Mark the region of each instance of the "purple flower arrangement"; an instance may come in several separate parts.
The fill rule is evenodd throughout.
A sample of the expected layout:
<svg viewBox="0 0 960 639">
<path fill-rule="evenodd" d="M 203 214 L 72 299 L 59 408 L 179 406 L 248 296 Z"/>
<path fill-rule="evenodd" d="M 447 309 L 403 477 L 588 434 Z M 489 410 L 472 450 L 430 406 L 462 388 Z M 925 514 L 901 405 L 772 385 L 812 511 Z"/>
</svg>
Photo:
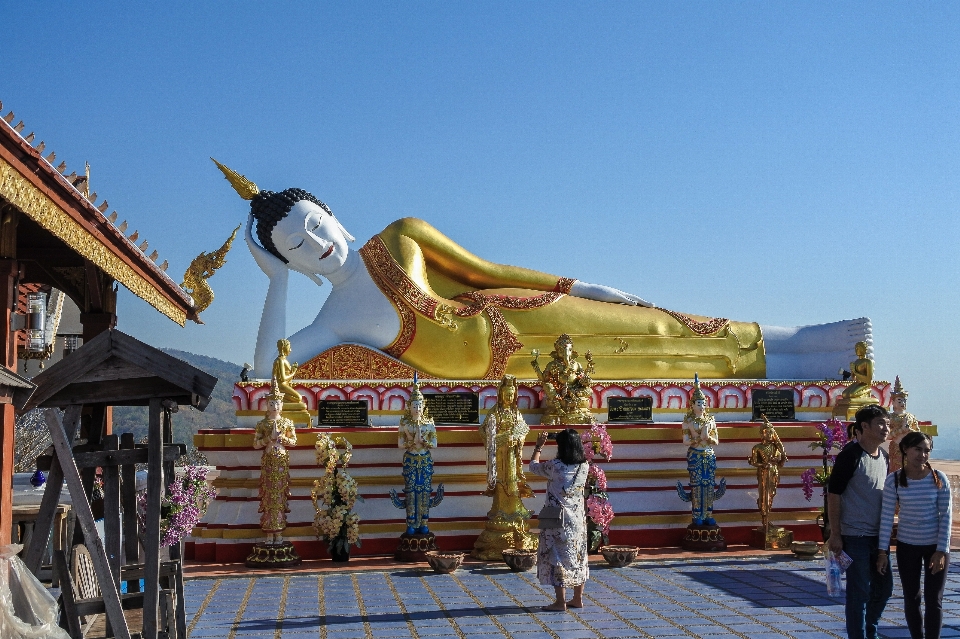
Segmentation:
<svg viewBox="0 0 960 639">
<path fill-rule="evenodd" d="M 216 490 L 206 481 L 207 469 L 202 466 L 186 466 L 170 485 L 161 500 L 161 520 L 160 524 L 161 546 L 166 547 L 178 544 L 185 537 L 190 534 L 205 513 L 210 502 L 216 495 Z M 146 492 L 138 496 L 138 511 L 142 526 L 146 505 Z"/>
<path fill-rule="evenodd" d="M 822 449 L 822 468 L 809 468 L 801 474 L 802 487 L 805 497 L 809 501 L 813 499 L 815 485 L 821 486 L 821 495 L 825 494 L 825 490 L 837 454 L 848 442 L 847 426 L 844 422 L 836 418 L 831 418 L 830 420 L 817 426 L 817 440 L 810 444 L 811 449 Z"/>
</svg>

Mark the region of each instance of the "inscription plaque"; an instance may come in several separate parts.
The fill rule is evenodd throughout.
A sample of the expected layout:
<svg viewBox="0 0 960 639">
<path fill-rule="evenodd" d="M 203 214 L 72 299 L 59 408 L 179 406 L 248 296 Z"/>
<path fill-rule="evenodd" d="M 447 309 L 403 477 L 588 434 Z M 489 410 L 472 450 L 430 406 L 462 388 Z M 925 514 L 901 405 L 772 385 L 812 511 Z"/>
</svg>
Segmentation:
<svg viewBox="0 0 960 639">
<path fill-rule="evenodd" d="M 757 421 L 762 419 L 761 415 L 765 413 L 769 421 L 790 421 L 795 420 L 794 392 L 790 389 L 752 389 L 752 420 Z"/>
<path fill-rule="evenodd" d="M 368 426 L 368 400 L 318 400 L 318 427 L 330 426 L 351 427 L 361 427 Z"/>
<path fill-rule="evenodd" d="M 615 423 L 629 423 L 648 422 L 652 421 L 652 409 L 653 401 L 651 397 L 645 396 L 639 397 L 609 397 L 607 401 L 608 403 L 608 422 Z"/>
<path fill-rule="evenodd" d="M 479 424 L 479 394 L 471 392 L 452 392 L 450 393 L 423 393 L 425 402 L 429 412 L 429 416 L 433 418 L 436 424 Z"/>
</svg>

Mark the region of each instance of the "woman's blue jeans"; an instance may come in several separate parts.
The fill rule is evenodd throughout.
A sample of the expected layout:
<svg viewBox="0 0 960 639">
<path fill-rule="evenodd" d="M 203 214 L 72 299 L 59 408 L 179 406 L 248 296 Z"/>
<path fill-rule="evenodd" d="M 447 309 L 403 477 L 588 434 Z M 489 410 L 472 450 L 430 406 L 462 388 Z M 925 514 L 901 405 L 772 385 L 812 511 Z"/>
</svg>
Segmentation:
<svg viewBox="0 0 960 639">
<path fill-rule="evenodd" d="M 845 611 L 847 632 L 849 639 L 875 639 L 878 635 L 878 623 L 887 602 L 892 594 L 893 588 L 892 568 L 889 564 L 885 574 L 881 575 L 876 569 L 878 554 L 878 536 L 851 536 L 843 535 L 842 539 L 844 552 L 854 561 L 846 571 L 846 602 Z"/>
</svg>

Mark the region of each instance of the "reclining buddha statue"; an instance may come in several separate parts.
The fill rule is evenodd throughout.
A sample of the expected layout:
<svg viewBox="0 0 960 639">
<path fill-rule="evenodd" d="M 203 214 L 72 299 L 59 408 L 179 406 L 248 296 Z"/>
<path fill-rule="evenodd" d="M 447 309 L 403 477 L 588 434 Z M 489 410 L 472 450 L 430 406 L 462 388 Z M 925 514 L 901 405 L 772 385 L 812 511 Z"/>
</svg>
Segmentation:
<svg viewBox="0 0 960 639">
<path fill-rule="evenodd" d="M 535 348 L 549 353 L 558 334 L 567 334 L 593 356 L 596 380 L 663 379 L 692 379 L 696 370 L 702 378 L 779 379 L 825 379 L 834 377 L 858 341 L 873 342 L 868 318 L 810 326 L 787 328 L 698 316 L 659 308 L 634 295 L 613 288 L 523 268 L 492 263 L 470 253 L 425 221 L 409 217 L 393 222 L 356 252 L 348 247 L 354 239 L 326 205 L 305 190 L 260 191 L 253 182 L 217 162 L 240 196 L 252 202 L 246 228 L 246 245 L 270 280 L 257 340 L 253 375 L 269 378 L 274 346 L 280 339 L 289 338 L 292 360 L 304 362 L 339 344 L 358 344 L 384 353 L 430 376 L 449 379 L 496 379 L 506 374 L 530 378 L 530 354 Z M 304 274 L 319 286 L 327 279 L 333 288 L 312 324 L 287 337 L 286 303 L 290 270 Z"/>
</svg>

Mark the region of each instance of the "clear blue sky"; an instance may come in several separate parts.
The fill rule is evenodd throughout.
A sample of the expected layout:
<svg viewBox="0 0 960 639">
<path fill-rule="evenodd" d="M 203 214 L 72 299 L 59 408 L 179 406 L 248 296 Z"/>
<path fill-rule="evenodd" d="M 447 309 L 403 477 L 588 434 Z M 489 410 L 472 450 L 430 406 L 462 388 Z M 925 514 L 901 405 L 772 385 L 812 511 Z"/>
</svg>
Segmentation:
<svg viewBox="0 0 960 639">
<path fill-rule="evenodd" d="M 957 424 L 951 383 L 960 353 L 956 335 L 960 312 L 957 296 L 960 158 L 960 3 L 596 3 L 257 3 L 50 4 L 1 1 L 8 22 L 0 46 L 0 99 L 75 171 L 92 165 L 92 186 L 181 274 L 195 254 L 217 247 L 248 211 L 208 159 L 211 154 L 270 190 L 303 187 L 327 203 L 361 243 L 402 215 L 421 217 L 485 258 L 611 285 L 680 311 L 790 326 L 866 316 L 873 319 L 878 377 L 903 376 L 914 413 L 944 425 Z M 181 329 L 124 290 L 119 309 L 121 329 L 151 342 L 239 362 L 251 360 L 266 280 L 239 241 L 225 266 L 211 281 L 217 297 L 201 325 Z M 297 275 L 292 283 L 290 333 L 311 321 L 327 292 Z"/>
</svg>

